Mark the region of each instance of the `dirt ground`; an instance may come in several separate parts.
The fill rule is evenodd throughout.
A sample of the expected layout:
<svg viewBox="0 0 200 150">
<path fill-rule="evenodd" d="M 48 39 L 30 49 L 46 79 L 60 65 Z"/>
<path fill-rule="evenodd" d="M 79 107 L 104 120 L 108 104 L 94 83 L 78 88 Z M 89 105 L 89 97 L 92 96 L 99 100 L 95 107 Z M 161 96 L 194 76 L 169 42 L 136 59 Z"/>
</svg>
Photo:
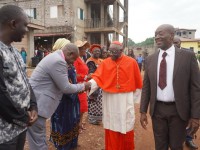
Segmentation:
<svg viewBox="0 0 200 150">
<path fill-rule="evenodd" d="M 97 126 L 98 125 L 92 125 L 88 123 L 87 122 L 86 127 L 87 129 L 81 134 L 79 135 L 79 139 L 78 146 L 77 150 L 103 150 L 104 148 L 104 130 L 102 126 L 102 124 Z M 152 130 L 151 121 L 149 117 L 149 124 L 147 130 L 144 130 L 141 126 L 139 120 L 140 115 L 139 114 L 139 104 L 136 104 L 135 107 L 136 114 L 135 131 L 135 150 L 155 150 L 154 145 L 154 140 Z M 198 131 L 197 135 L 197 139 L 194 140 L 196 144 L 198 144 L 200 147 L 200 131 Z M 47 141 L 49 138 L 49 131 L 50 127 L 49 125 L 49 121 L 47 121 Z M 49 150 L 55 150 L 54 146 L 50 143 L 52 142 L 48 142 L 49 144 Z M 25 150 L 28 150 L 28 147 L 26 143 Z M 185 150 L 189 150 L 186 146 L 184 149 Z"/>
<path fill-rule="evenodd" d="M 92 125 L 88 123 L 87 122 L 86 127 L 87 129 L 81 134 L 79 135 L 79 139 L 78 146 L 77 150 L 103 150 L 104 148 L 104 130 L 102 124 L 97 126 L 98 125 Z M 150 116 L 148 119 L 149 124 L 148 125 L 147 130 L 144 130 L 141 126 L 139 120 L 140 115 L 139 112 L 139 104 L 136 104 L 135 107 L 136 117 L 135 126 L 134 131 L 135 129 L 135 150 L 155 150 L 154 145 L 154 141 L 151 122 Z M 197 137 L 194 141 L 200 148 L 200 129 L 197 133 Z M 49 138 L 49 131 L 50 127 L 49 125 L 49 121 L 47 121 L 47 141 Z M 48 142 L 49 146 L 49 150 L 55 150 L 54 146 L 50 143 L 52 142 Z M 26 142 L 25 149 L 25 150 L 29 150 L 28 145 Z M 31 72 L 32 71 L 28 70 L 28 76 L 30 76 Z M 184 147 L 184 150 L 190 150 L 186 147 Z"/>
</svg>

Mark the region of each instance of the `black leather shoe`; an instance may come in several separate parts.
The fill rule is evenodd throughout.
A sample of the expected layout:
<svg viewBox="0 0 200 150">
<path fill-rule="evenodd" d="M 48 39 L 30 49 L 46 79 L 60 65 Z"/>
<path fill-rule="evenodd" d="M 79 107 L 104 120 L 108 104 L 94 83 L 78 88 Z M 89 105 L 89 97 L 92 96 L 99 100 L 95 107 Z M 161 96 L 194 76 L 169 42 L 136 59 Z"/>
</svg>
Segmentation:
<svg viewBox="0 0 200 150">
<path fill-rule="evenodd" d="M 198 146 L 196 145 L 195 144 L 192 140 L 188 141 L 185 142 L 186 146 L 193 150 L 196 149 L 198 149 Z"/>
</svg>

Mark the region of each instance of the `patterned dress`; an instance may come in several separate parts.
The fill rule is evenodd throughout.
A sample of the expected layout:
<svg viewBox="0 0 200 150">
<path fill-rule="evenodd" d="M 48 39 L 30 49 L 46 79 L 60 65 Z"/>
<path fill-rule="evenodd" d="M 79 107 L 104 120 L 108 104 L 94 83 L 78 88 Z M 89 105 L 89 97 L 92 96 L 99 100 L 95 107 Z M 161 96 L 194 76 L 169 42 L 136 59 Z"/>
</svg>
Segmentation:
<svg viewBox="0 0 200 150">
<path fill-rule="evenodd" d="M 99 89 L 95 91 L 92 95 L 88 97 L 88 119 L 90 123 L 95 124 L 99 124 L 100 121 L 102 121 L 102 91 L 99 87 Z M 89 73 L 94 73 L 98 66 L 103 61 L 100 59 L 95 59 L 91 57 L 91 58 L 88 59 L 87 64 L 87 65 L 89 69 Z"/>
<path fill-rule="evenodd" d="M 77 147 L 79 126 L 80 118 L 80 106 L 78 96 L 78 94 L 64 94 L 57 109 L 51 118 L 51 130 L 50 141 L 52 141 L 57 149 L 60 150 L 69 150 L 73 148 Z M 76 73 L 74 67 L 70 67 L 72 68 L 68 69 L 68 74 L 69 80 L 72 84 L 76 84 L 77 83 L 76 78 Z"/>
</svg>

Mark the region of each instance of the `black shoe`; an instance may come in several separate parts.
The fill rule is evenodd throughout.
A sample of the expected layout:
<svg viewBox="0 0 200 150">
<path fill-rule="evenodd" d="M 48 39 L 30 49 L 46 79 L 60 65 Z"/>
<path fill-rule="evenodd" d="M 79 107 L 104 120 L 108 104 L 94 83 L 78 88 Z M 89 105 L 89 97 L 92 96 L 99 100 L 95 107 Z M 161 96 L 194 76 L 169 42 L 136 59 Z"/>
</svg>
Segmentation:
<svg viewBox="0 0 200 150">
<path fill-rule="evenodd" d="M 185 143 L 187 147 L 191 148 L 193 150 L 194 149 L 198 149 L 198 146 L 196 145 L 195 144 L 191 139 L 190 141 L 186 141 Z"/>
</svg>

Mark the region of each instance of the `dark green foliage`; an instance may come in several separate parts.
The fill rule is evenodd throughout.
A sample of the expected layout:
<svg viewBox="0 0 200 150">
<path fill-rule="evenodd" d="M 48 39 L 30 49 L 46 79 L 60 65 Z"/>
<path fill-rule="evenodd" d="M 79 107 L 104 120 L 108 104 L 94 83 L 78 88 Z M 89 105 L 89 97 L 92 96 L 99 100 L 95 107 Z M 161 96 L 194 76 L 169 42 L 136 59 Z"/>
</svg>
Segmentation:
<svg viewBox="0 0 200 150">
<path fill-rule="evenodd" d="M 136 43 L 131 39 L 129 37 L 128 42 L 128 46 L 131 47 L 137 46 L 138 47 L 152 45 L 154 45 L 154 37 L 150 37 L 152 38 L 148 38 L 144 41 L 139 43 Z"/>
</svg>

